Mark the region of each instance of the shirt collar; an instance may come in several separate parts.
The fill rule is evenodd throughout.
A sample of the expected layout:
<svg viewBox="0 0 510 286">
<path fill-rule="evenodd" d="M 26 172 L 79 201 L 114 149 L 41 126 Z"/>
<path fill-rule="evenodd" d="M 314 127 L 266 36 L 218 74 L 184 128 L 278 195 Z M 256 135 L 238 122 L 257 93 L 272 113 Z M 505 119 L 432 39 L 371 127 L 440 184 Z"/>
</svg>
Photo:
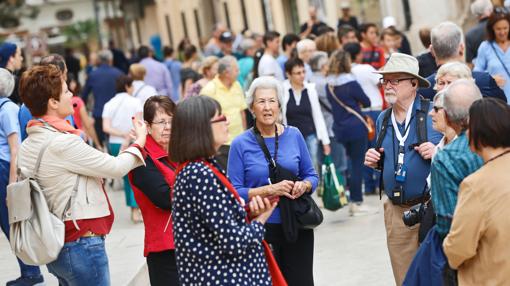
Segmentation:
<svg viewBox="0 0 510 286">
<path fill-rule="evenodd" d="M 149 135 L 146 137 L 146 141 L 145 148 L 150 157 L 158 160 L 164 157 L 168 157 L 168 153 L 163 149 L 159 145 L 153 138 L 153 137 Z"/>
</svg>

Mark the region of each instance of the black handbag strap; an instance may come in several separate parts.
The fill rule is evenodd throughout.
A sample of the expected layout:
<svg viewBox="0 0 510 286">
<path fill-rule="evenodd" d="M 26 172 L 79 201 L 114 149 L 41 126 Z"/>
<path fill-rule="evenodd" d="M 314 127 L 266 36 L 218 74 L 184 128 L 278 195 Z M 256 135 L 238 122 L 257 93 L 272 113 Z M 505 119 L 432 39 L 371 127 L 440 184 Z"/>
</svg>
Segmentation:
<svg viewBox="0 0 510 286">
<path fill-rule="evenodd" d="M 502 60 L 500 56 L 494 46 L 494 42 L 491 42 L 490 46 L 491 46 L 493 51 L 494 51 L 495 54 L 505 71 L 508 76 L 510 77 L 510 73 L 506 66 Z"/>
<path fill-rule="evenodd" d="M 267 161 L 273 168 L 276 167 L 277 158 L 278 146 L 278 129 L 276 124 L 275 126 L 275 147 L 274 158 L 272 158 L 267 146 L 260 132 L 256 126 L 253 127 L 252 130 L 256 139 L 264 154 Z"/>
</svg>

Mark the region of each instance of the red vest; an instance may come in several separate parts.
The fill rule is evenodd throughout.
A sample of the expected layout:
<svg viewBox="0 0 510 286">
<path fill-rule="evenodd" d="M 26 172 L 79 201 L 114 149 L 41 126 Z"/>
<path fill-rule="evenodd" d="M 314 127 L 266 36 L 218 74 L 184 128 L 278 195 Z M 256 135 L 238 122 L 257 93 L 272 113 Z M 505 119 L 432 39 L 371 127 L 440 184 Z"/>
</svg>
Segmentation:
<svg viewBox="0 0 510 286">
<path fill-rule="evenodd" d="M 173 234 L 173 225 L 170 211 L 161 209 L 154 205 L 146 195 L 133 184 L 132 172 L 129 172 L 128 176 L 130 184 L 133 190 L 135 199 L 142 213 L 145 228 L 144 257 L 153 252 L 159 252 L 172 249 L 175 249 Z M 150 135 L 147 135 L 147 140 L 145 147 L 147 154 L 152 160 L 170 187 L 172 188 L 175 180 L 175 172 L 157 159 L 164 158 L 171 167 L 176 167 L 176 164 L 168 160 L 168 155 L 154 140 Z M 170 190 L 168 199 L 170 199 Z"/>
</svg>

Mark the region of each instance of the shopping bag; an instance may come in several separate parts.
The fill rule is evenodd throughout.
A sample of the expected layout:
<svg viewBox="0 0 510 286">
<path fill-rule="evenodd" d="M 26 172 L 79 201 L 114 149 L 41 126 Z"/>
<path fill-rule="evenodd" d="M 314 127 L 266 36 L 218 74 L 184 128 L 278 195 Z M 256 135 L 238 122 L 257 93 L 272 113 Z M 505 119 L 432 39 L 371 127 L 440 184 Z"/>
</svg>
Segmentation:
<svg viewBox="0 0 510 286">
<path fill-rule="evenodd" d="M 337 210 L 348 204 L 348 201 L 343 184 L 343 178 L 337 174 L 336 169 L 334 165 L 330 156 L 325 156 L 322 166 L 322 172 L 321 185 L 323 192 L 322 198 L 324 207 L 329 210 Z"/>
</svg>

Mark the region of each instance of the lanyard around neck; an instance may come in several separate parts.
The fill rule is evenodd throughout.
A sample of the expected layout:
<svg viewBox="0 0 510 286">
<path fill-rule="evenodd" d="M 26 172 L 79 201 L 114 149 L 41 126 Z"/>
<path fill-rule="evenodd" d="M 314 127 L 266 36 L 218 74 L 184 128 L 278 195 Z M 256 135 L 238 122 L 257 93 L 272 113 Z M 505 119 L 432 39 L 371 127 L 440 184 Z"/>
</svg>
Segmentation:
<svg viewBox="0 0 510 286">
<path fill-rule="evenodd" d="M 395 118 L 394 110 L 392 110 L 391 119 L 393 127 L 395 131 L 395 137 L 396 135 L 398 142 L 399 140 L 399 146 L 403 148 L 406 140 L 409 135 L 410 128 L 409 127 L 410 122 L 412 114 L 413 107 L 412 103 L 411 105 L 407 111 L 406 118 L 404 124 L 404 135 L 401 133 Z"/>
</svg>

